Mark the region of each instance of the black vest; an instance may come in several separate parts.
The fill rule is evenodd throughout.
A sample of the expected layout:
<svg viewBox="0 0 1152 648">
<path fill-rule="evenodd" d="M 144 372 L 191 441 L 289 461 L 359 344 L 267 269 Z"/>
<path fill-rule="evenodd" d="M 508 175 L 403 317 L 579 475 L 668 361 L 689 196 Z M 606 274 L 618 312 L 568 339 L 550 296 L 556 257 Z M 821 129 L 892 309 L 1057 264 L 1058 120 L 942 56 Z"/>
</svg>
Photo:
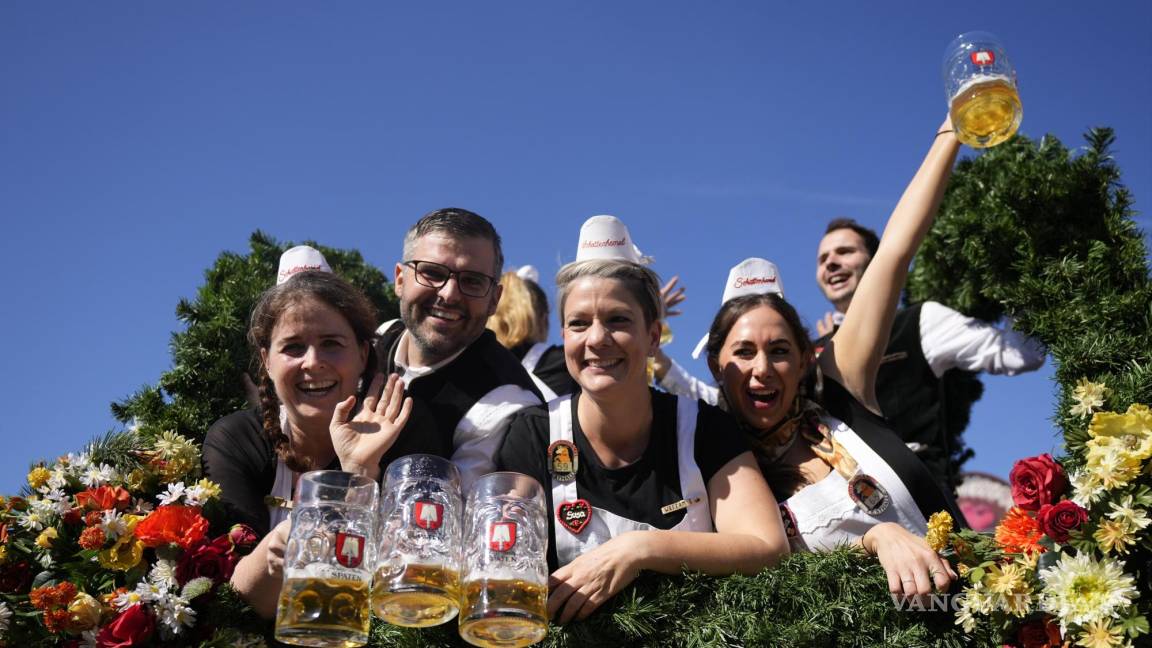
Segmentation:
<svg viewBox="0 0 1152 648">
<path fill-rule="evenodd" d="M 940 378 L 936 377 L 924 355 L 921 344 L 920 327 L 921 304 L 898 311 L 895 315 L 888 343 L 877 374 L 876 393 L 881 410 L 891 427 L 903 441 L 921 444 L 923 449 L 916 453 L 948 491 L 953 488 L 950 464 L 952 434 L 947 430 L 951 421 L 962 421 L 966 426 L 967 416 L 959 416 L 951 410 L 954 405 L 949 395 L 952 391 L 948 386 L 953 382 L 962 380 L 969 375 L 959 370 L 949 370 Z M 829 334 L 814 342 L 818 350 L 826 344 L 833 334 Z M 957 406 L 963 407 L 971 403 L 961 403 Z"/>
<path fill-rule="evenodd" d="M 412 379 L 405 392 L 413 398 L 413 409 L 403 432 L 385 456 L 388 461 L 413 453 L 426 453 L 446 457 L 452 457 L 454 431 L 466 414 L 483 396 L 502 385 L 515 385 L 534 393 L 543 403 L 543 398 L 528 374 L 511 353 L 499 344 L 491 330 L 486 331 L 450 363 L 427 375 Z M 395 353 L 405 326 L 397 321 L 377 339 L 376 350 L 379 366 L 384 373 L 403 373 L 395 364 Z"/>
</svg>

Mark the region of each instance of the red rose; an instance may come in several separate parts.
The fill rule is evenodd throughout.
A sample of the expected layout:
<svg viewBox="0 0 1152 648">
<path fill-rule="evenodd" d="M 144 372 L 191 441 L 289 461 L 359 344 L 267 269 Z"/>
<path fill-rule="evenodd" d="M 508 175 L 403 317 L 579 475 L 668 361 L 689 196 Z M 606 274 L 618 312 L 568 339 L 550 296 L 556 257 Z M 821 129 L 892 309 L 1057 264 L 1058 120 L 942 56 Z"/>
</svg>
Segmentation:
<svg viewBox="0 0 1152 648">
<path fill-rule="evenodd" d="M 255 546 L 258 542 L 259 538 L 254 530 L 249 526 L 242 524 L 235 524 L 230 529 L 227 536 L 232 546 L 232 550 L 242 555 L 249 553 Z"/>
<path fill-rule="evenodd" d="M 1010 474 L 1012 495 L 1015 505 L 1025 510 L 1036 511 L 1044 505 L 1052 504 L 1064 493 L 1068 485 L 1067 477 L 1059 464 L 1054 461 L 1050 454 L 1046 453 L 1039 456 L 1020 460 L 1016 462 Z"/>
<path fill-rule="evenodd" d="M 76 494 L 76 501 L 79 506 L 93 511 L 114 509 L 120 511 L 126 510 L 131 504 L 131 494 L 121 487 L 102 486 L 98 488 L 91 488 Z"/>
<path fill-rule="evenodd" d="M 84 521 L 83 514 L 84 512 L 82 508 L 78 507 L 71 507 L 62 517 L 64 523 L 70 525 L 77 525 Z"/>
<path fill-rule="evenodd" d="M 1042 618 L 1035 619 L 1024 624 L 1020 627 L 1017 637 L 1018 642 L 1022 648 L 1050 648 L 1062 646 L 1059 626 L 1056 622 L 1054 617 L 1046 615 Z"/>
<path fill-rule="evenodd" d="M 1037 517 L 1041 530 L 1054 541 L 1063 543 L 1069 539 L 1069 532 L 1078 528 L 1088 519 L 1088 512 L 1077 504 L 1069 500 L 1063 500 L 1054 505 L 1044 505 L 1040 510 Z"/>
<path fill-rule="evenodd" d="M 227 535 L 223 535 L 210 542 L 204 541 L 184 552 L 177 566 L 176 577 L 181 586 L 196 577 L 208 577 L 215 583 L 221 583 L 229 580 L 238 561 L 238 557 L 231 553 L 231 544 Z"/>
<path fill-rule="evenodd" d="M 147 645 L 155 630 L 156 622 L 152 614 L 145 609 L 143 605 L 136 604 L 129 607 L 121 613 L 112 621 L 101 629 L 97 635 L 96 642 L 98 648 L 124 648 Z"/>
<path fill-rule="evenodd" d="M 208 521 L 200 515 L 199 508 L 180 505 L 168 505 L 159 507 L 138 523 L 135 529 L 135 536 L 147 547 L 152 548 L 166 544 L 177 543 L 186 550 L 205 538 L 209 525 Z"/>
</svg>

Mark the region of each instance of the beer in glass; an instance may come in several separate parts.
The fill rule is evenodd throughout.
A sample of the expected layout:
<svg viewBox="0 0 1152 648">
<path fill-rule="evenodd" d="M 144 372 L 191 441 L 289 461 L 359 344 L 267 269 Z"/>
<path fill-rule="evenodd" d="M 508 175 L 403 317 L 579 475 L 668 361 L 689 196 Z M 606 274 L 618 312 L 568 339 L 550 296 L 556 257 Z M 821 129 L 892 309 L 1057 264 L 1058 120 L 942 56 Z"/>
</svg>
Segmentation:
<svg viewBox="0 0 1152 648">
<path fill-rule="evenodd" d="M 371 574 L 370 550 L 374 542 L 377 487 L 375 482 L 365 477 L 339 471 L 313 471 L 300 476 L 291 517 L 291 529 L 284 556 L 284 582 L 279 599 L 274 638 L 283 643 L 308 646 L 361 646 L 367 643 L 370 617 L 369 601 Z"/>
<path fill-rule="evenodd" d="M 470 644 L 487 647 L 512 648 L 530 645 L 543 639 L 547 631 L 547 520 L 542 486 L 531 477 L 510 471 L 487 474 L 478 480 L 469 494 L 465 517 L 463 595 L 460 617 L 460 635 Z"/>
<path fill-rule="evenodd" d="M 415 454 L 394 461 L 387 470 L 381 505 L 378 561 L 372 596 L 372 611 L 385 622 L 408 627 L 424 627 L 442 624 L 455 617 L 459 609 L 459 569 L 462 528 L 462 508 L 459 471 L 450 461 L 433 455 Z"/>
<path fill-rule="evenodd" d="M 968 32 L 957 37 L 947 48 L 943 68 L 944 83 L 953 127 L 958 140 L 974 148 L 991 147 L 1003 142 L 1015 134 L 1022 120 L 1022 107 L 1017 89 L 1016 74 L 999 40 L 993 35 L 986 32 Z"/>
</svg>

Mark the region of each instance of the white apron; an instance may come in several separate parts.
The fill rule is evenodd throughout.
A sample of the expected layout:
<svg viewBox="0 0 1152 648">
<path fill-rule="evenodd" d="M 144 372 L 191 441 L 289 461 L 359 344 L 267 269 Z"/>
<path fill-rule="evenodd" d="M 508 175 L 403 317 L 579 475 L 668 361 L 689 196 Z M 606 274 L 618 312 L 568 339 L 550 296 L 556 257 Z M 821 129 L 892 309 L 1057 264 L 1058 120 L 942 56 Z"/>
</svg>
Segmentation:
<svg viewBox="0 0 1152 648">
<path fill-rule="evenodd" d="M 527 352 L 521 362 L 522 366 L 527 370 L 530 377 L 541 392 L 546 403 L 554 400 L 557 396 L 546 383 L 535 374 L 535 369 L 543 355 L 549 347 L 546 343 L 535 343 Z"/>
</svg>

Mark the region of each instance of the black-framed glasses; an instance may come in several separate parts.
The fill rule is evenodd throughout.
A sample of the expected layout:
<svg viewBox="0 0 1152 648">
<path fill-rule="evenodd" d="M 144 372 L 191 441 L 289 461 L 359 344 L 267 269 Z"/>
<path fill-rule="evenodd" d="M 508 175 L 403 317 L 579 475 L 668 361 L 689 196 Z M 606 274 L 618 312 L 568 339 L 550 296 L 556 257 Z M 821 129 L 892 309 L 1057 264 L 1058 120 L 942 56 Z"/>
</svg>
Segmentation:
<svg viewBox="0 0 1152 648">
<path fill-rule="evenodd" d="M 404 261 L 404 265 L 413 269 L 417 283 L 430 288 L 441 289 L 454 275 L 457 280 L 457 284 L 462 294 L 471 297 L 481 298 L 487 296 L 496 282 L 495 278 L 480 272 L 467 270 L 459 271 L 453 270 L 446 266 L 435 262 L 416 260 Z"/>
</svg>

